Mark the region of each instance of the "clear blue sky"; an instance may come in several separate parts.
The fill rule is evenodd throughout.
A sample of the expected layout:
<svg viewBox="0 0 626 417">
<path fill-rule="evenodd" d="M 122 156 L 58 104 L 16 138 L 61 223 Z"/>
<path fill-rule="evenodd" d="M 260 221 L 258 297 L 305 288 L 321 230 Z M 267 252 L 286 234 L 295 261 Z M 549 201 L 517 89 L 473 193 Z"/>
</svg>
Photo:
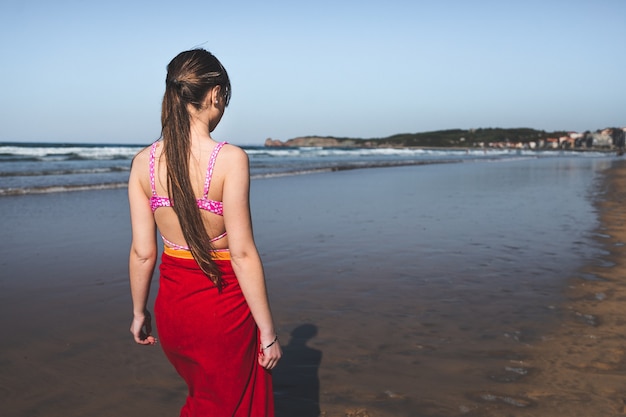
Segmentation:
<svg viewBox="0 0 626 417">
<path fill-rule="evenodd" d="M 179 52 L 200 45 L 217 55 L 229 72 L 233 86 L 232 102 L 214 137 L 238 144 L 262 144 L 267 137 L 284 140 L 305 135 L 370 138 L 451 128 L 510 127 L 581 131 L 626 125 L 626 0 L 424 1 L 295 1 L 132 1 L 2 0 L 0 7 L 0 141 L 32 141 L 148 143 L 159 137 L 161 100 L 167 63 Z"/>
</svg>

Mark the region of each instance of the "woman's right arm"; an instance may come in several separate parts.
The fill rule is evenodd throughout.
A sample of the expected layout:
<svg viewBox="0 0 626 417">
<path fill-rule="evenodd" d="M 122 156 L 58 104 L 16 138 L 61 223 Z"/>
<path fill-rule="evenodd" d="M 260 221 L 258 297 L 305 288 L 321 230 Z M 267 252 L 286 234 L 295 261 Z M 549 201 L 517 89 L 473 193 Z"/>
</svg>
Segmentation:
<svg viewBox="0 0 626 417">
<path fill-rule="evenodd" d="M 132 236 L 132 240 L 129 258 L 129 266 L 130 284 L 133 307 L 133 319 L 130 330 L 136 343 L 144 345 L 151 345 L 156 343 L 156 339 L 151 335 L 151 318 L 147 308 L 147 303 L 152 277 L 156 263 L 157 256 L 156 227 L 150 205 L 149 199 L 142 184 L 148 174 L 149 170 L 146 152 L 141 152 L 133 161 L 129 178 L 128 189 Z"/>
</svg>

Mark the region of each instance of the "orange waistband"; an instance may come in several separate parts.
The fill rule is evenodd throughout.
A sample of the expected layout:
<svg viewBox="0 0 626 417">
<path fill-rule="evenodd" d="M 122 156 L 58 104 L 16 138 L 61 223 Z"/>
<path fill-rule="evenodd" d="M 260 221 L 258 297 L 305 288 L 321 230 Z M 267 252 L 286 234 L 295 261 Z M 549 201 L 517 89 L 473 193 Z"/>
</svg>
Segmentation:
<svg viewBox="0 0 626 417">
<path fill-rule="evenodd" d="M 174 249 L 164 245 L 164 253 L 168 255 L 176 258 L 185 259 L 193 259 L 191 252 L 187 250 Z M 231 260 L 230 253 L 228 249 L 218 250 L 211 252 L 212 258 L 214 260 Z"/>
</svg>

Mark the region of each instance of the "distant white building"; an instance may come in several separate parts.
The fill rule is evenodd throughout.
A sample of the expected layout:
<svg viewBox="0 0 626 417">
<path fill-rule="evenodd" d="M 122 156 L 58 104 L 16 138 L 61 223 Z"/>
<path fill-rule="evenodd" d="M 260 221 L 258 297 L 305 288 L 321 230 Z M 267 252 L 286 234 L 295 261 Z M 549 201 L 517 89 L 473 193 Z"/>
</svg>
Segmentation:
<svg viewBox="0 0 626 417">
<path fill-rule="evenodd" d="M 609 148 L 613 146 L 613 139 L 611 135 L 609 130 L 606 129 L 600 132 L 596 132 L 592 134 L 593 140 L 593 146 L 596 147 L 609 147 Z"/>
</svg>

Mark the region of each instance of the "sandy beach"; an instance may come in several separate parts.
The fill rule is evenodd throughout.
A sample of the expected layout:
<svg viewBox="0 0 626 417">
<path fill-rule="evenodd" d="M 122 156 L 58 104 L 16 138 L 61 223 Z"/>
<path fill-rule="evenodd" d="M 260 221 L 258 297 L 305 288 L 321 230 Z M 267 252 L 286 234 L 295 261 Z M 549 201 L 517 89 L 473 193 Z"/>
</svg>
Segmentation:
<svg viewBox="0 0 626 417">
<path fill-rule="evenodd" d="M 530 371 L 529 376 L 495 393 L 499 397 L 491 402 L 505 403 L 505 398 L 519 398 L 521 402 L 537 407 L 528 414 L 551 417 L 562 416 L 614 416 L 626 414 L 626 360 L 625 352 L 626 318 L 622 303 L 626 298 L 626 290 L 624 278 L 626 274 L 626 216 L 623 205 L 626 201 L 626 162 L 621 160 L 614 164 L 602 185 L 601 192 L 596 202 L 601 222 L 597 230 L 596 239 L 603 249 L 603 255 L 592 264 L 584 268 L 581 275 L 571 279 L 564 292 L 566 299 L 558 308 L 560 319 L 556 328 L 544 336 L 542 342 L 525 349 L 524 367 Z M 501 415 L 498 410 L 506 408 L 503 404 L 489 404 L 481 407 L 494 410 L 493 415 Z M 479 415 L 492 415 L 481 411 Z"/>
<path fill-rule="evenodd" d="M 251 198 L 257 243 L 265 264 L 270 295 L 286 356 L 275 372 L 277 417 L 298 417 L 586 416 L 605 416 L 625 414 L 626 383 L 623 341 L 626 321 L 619 302 L 626 298 L 623 282 L 626 233 L 623 209 L 626 169 L 625 161 L 608 159 L 592 164 L 544 161 L 492 164 L 386 168 L 299 176 L 253 181 Z M 121 416 L 145 413 L 154 416 L 176 416 L 185 398 L 185 387 L 158 348 L 135 346 L 128 331 L 131 315 L 126 262 L 130 237 L 125 189 L 0 197 L 3 228 L 0 286 L 0 402 L 5 416 Z M 550 215 L 564 206 L 572 211 L 555 218 Z M 152 300 L 159 284 L 155 279 Z"/>
</svg>

